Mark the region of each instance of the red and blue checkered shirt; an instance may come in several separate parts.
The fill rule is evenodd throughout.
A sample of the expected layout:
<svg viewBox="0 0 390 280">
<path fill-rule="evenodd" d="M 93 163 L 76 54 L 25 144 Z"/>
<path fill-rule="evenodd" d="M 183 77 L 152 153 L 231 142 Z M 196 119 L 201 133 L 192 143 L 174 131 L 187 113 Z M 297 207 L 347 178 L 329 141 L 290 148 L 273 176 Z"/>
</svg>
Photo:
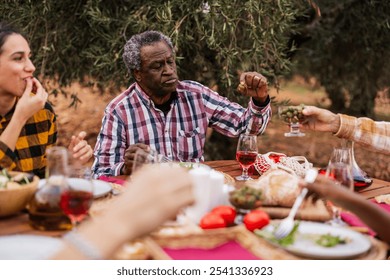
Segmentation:
<svg viewBox="0 0 390 280">
<path fill-rule="evenodd" d="M 108 175 L 114 176 L 119 175 L 124 162 L 124 154 L 129 145 L 137 143 L 144 143 L 161 154 L 175 161 L 190 162 L 198 162 L 204 160 L 203 154 L 207 128 L 210 127 L 222 134 L 231 137 L 236 137 L 244 131 L 254 134 L 260 134 L 264 132 L 271 116 L 270 101 L 263 107 L 256 106 L 251 99 L 247 109 L 238 104 L 230 101 L 204 85 L 193 81 L 182 81 L 177 84 L 176 97 L 172 102 L 170 110 L 166 115 L 158 109 L 137 83 L 132 84 L 128 89 L 112 100 L 106 108 L 102 123 L 102 127 L 98 136 L 94 152 L 95 158 L 93 169 L 95 176 Z"/>
</svg>

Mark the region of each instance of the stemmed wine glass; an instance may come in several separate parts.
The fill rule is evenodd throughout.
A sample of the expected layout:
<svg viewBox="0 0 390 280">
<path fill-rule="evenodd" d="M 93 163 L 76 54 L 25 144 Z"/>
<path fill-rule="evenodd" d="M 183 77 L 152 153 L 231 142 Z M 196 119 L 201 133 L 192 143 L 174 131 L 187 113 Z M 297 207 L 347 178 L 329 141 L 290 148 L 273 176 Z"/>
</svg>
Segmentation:
<svg viewBox="0 0 390 280">
<path fill-rule="evenodd" d="M 253 180 L 248 174 L 248 169 L 253 166 L 256 160 L 258 153 L 257 139 L 257 135 L 246 134 L 240 134 L 237 146 L 236 155 L 236 159 L 239 163 L 242 169 L 242 174 L 236 177 L 236 180 L 242 181 L 249 180 Z"/>
<path fill-rule="evenodd" d="M 334 148 L 333 152 L 326 170 L 325 176 L 329 177 L 336 181 L 338 185 L 345 187 L 352 191 L 353 191 L 354 187 L 354 182 L 352 172 L 351 157 L 351 153 L 350 149 L 340 148 Z M 345 225 L 345 223 L 341 220 L 340 213 L 342 209 L 338 206 L 331 202 L 328 202 L 332 208 L 333 216 L 331 222 L 332 224 L 341 225 Z"/>
<path fill-rule="evenodd" d="M 290 126 L 290 131 L 285 133 L 284 134 L 285 137 L 301 137 L 305 136 L 305 133 L 301 132 L 300 129 L 300 124 L 304 122 L 305 118 L 303 114 L 302 113 L 303 108 L 304 110 L 304 105 L 300 105 L 296 106 L 279 106 L 278 109 L 278 114 L 281 119 Z"/>
<path fill-rule="evenodd" d="M 67 184 L 61 194 L 60 205 L 63 211 L 71 220 L 74 229 L 87 215 L 93 201 L 93 185 L 90 168 L 85 167 L 73 167 L 70 172 L 70 176 L 67 180 Z"/>
</svg>

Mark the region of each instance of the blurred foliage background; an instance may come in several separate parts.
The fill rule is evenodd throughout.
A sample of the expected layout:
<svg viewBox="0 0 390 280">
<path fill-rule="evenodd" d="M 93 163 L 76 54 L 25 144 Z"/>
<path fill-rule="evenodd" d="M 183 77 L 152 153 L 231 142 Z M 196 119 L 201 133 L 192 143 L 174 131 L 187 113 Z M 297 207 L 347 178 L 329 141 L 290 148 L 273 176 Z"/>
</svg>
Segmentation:
<svg viewBox="0 0 390 280">
<path fill-rule="evenodd" d="M 360 116 L 374 117 L 374 100 L 379 90 L 389 89 L 390 65 L 390 1 L 360 0 L 264 0 L 260 1 L 244 0 L 195 0 L 191 1 L 177 0 L 79 0 L 45 1 L 21 0 L 3 0 L 0 9 L 1 19 L 20 28 L 30 40 L 35 64 L 40 78 L 57 81 L 59 85 L 52 93 L 70 94 L 64 89 L 73 82 L 100 89 L 102 93 L 116 95 L 133 81 L 122 62 L 122 50 L 125 43 L 133 34 L 149 30 L 158 30 L 171 37 L 177 51 L 177 64 L 180 78 L 196 80 L 217 90 L 221 94 L 232 100 L 245 105 L 248 100 L 235 94 L 240 71 L 257 71 L 266 76 L 273 87 L 279 88 L 281 78 L 297 74 L 315 78 L 319 85 L 324 87 L 332 103 L 331 109 Z M 226 158 L 226 147 L 236 148 L 226 138 L 213 134 L 208 151 L 208 159 Z M 70 93 L 71 98 L 77 101 L 77 93 Z"/>
</svg>

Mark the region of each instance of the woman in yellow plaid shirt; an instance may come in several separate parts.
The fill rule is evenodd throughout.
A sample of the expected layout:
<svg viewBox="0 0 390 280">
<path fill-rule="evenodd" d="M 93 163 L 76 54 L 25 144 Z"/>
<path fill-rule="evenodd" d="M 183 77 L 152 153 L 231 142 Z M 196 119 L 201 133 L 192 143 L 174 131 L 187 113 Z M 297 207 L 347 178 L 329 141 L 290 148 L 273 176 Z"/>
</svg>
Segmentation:
<svg viewBox="0 0 390 280">
<path fill-rule="evenodd" d="M 31 60 L 31 51 L 26 38 L 14 28 L 4 23 L 0 23 L 0 168 L 18 171 L 31 172 L 42 178 L 45 174 L 46 160 L 45 150 L 54 145 L 57 137 L 56 116 L 51 106 L 47 101 L 48 94 L 37 79 L 33 77 L 35 67 Z M 84 139 L 87 133 L 81 131 L 77 136 L 73 135 L 68 148 L 75 158 L 82 164 L 86 163 L 92 156 L 92 149 Z"/>
</svg>

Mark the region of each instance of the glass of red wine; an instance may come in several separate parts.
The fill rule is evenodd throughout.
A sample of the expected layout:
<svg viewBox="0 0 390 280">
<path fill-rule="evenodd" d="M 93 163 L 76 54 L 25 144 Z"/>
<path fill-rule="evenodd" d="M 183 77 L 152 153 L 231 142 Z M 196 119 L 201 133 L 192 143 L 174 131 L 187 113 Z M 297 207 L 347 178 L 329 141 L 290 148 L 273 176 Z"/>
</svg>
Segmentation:
<svg viewBox="0 0 390 280">
<path fill-rule="evenodd" d="M 337 185 L 345 187 L 351 191 L 353 191 L 354 183 L 352 172 L 351 159 L 351 153 L 350 149 L 340 148 L 334 148 L 333 152 L 326 170 L 325 176 L 329 177 L 335 181 Z M 342 208 L 329 201 L 327 204 L 331 206 L 333 213 L 333 217 L 330 224 L 339 225 L 346 225 L 341 219 L 340 215 Z"/>
<path fill-rule="evenodd" d="M 76 168 L 72 168 L 67 182 L 66 186 L 61 194 L 60 206 L 64 213 L 71 219 L 72 223 L 74 229 L 82 220 L 88 216 L 88 212 L 92 204 L 93 200 L 93 184 L 91 174 L 91 170 L 86 167 L 78 167 Z"/>
<path fill-rule="evenodd" d="M 258 154 L 257 139 L 257 135 L 245 134 L 241 134 L 238 141 L 236 153 L 236 159 L 239 163 L 242 169 L 242 174 L 235 179 L 241 181 L 247 180 L 253 179 L 248 175 L 248 169 L 255 164 L 256 158 Z"/>
</svg>

